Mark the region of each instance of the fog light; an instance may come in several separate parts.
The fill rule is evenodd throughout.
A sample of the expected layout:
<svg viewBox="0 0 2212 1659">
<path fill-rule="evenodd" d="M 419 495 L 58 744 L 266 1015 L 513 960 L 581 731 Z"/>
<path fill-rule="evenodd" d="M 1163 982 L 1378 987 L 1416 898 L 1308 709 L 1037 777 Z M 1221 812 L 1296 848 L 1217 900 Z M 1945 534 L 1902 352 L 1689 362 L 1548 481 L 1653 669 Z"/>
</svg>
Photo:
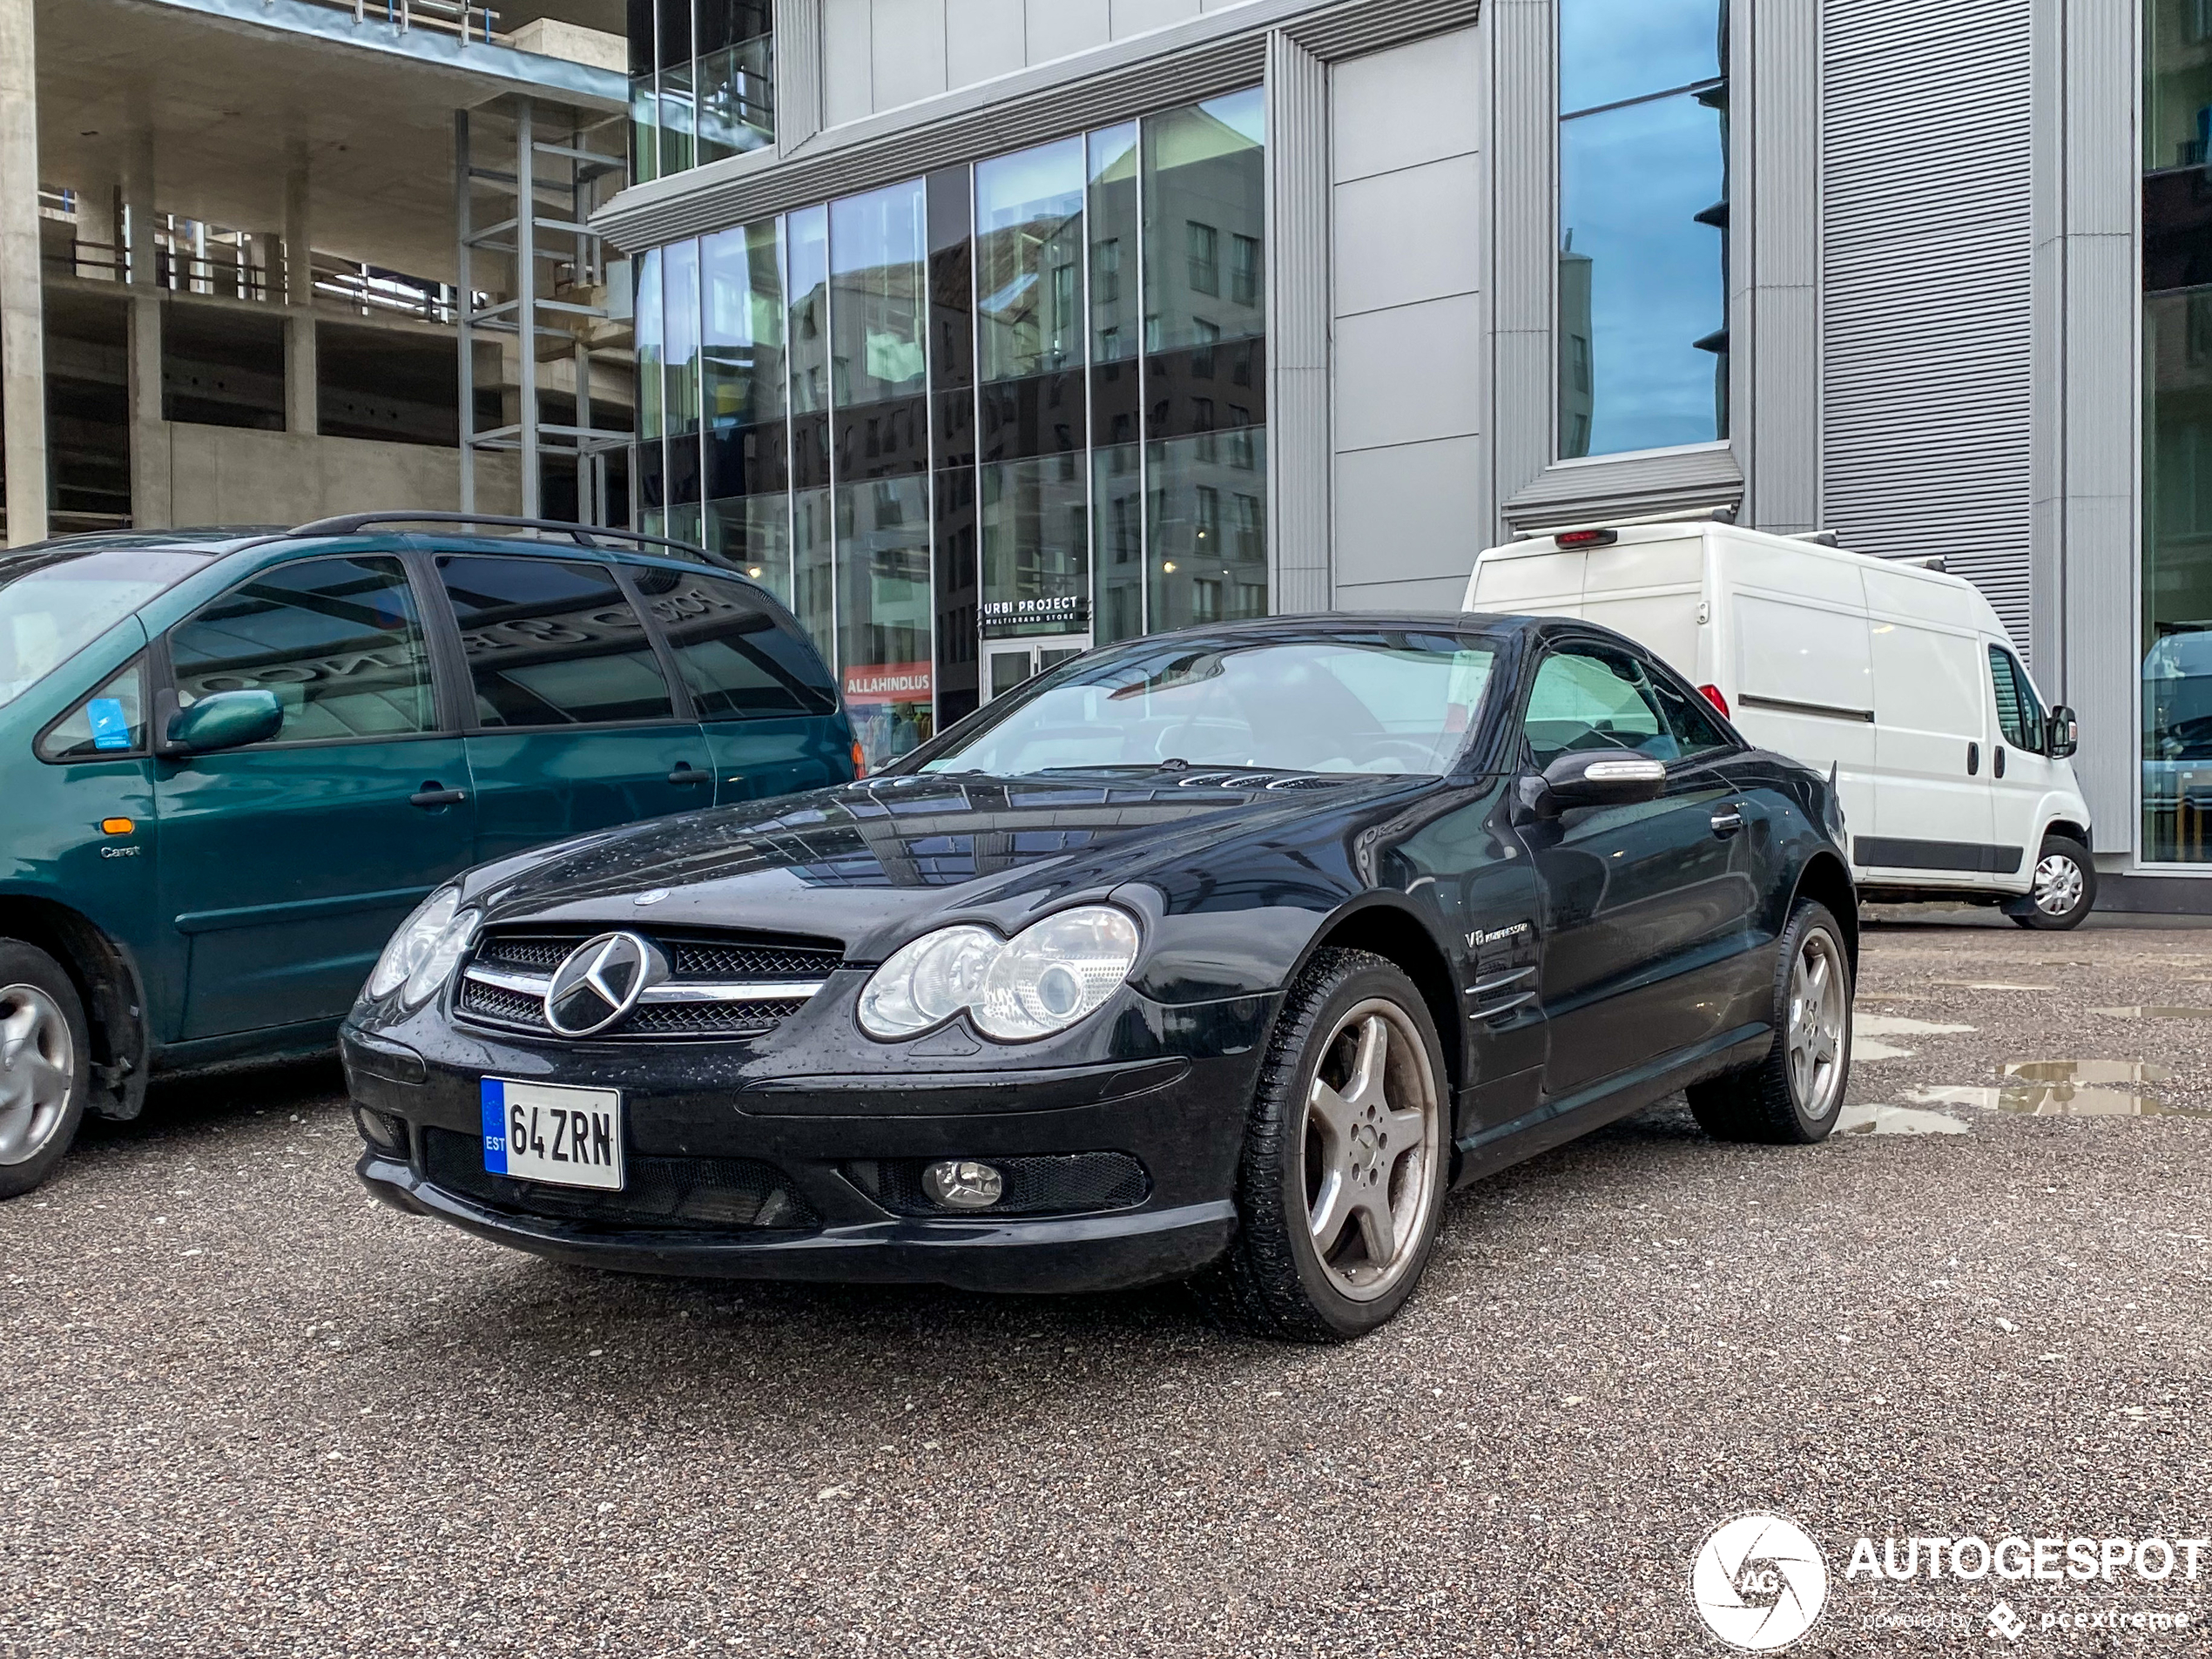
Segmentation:
<svg viewBox="0 0 2212 1659">
<path fill-rule="evenodd" d="M 365 1141 L 380 1150 L 391 1155 L 404 1157 L 408 1151 L 408 1131 L 405 1121 L 394 1116 L 356 1105 L 354 1110 L 358 1128 Z"/>
<path fill-rule="evenodd" d="M 930 1163 L 922 1171 L 924 1189 L 934 1202 L 948 1208 L 964 1210 L 982 1210 L 999 1203 L 1006 1187 L 1001 1171 L 988 1163 L 969 1160 L 948 1160 Z"/>
</svg>

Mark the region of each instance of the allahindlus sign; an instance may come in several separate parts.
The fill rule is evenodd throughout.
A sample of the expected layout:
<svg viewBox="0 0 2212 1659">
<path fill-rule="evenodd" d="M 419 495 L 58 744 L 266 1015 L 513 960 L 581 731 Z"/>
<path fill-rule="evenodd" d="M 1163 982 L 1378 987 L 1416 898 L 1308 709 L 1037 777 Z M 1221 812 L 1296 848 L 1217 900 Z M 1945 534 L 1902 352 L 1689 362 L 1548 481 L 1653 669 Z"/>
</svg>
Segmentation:
<svg viewBox="0 0 2212 1659">
<path fill-rule="evenodd" d="M 846 668 L 843 680 L 844 697 L 848 704 L 863 705 L 928 700 L 934 691 L 933 665 L 926 661 Z"/>
</svg>

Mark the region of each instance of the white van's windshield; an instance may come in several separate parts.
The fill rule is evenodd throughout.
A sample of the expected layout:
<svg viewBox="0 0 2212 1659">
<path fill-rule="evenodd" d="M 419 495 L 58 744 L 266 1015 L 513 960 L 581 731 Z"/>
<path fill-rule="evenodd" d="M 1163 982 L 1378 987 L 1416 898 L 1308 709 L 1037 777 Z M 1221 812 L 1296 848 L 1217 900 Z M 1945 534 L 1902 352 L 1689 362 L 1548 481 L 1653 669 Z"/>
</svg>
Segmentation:
<svg viewBox="0 0 2212 1659">
<path fill-rule="evenodd" d="M 211 555 L 186 550 L 130 547 L 30 551 L 0 560 L 0 705 L 10 701 L 138 608 L 206 563 Z"/>
</svg>

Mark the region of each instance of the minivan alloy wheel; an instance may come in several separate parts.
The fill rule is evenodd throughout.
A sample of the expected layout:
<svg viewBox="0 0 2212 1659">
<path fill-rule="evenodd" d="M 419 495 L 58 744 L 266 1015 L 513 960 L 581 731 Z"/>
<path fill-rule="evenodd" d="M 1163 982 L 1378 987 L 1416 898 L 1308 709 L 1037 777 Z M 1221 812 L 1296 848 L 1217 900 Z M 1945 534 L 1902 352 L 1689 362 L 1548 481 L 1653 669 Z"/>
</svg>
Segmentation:
<svg viewBox="0 0 2212 1659">
<path fill-rule="evenodd" d="M 2085 882 L 2079 864 L 2066 853 L 2047 853 L 2036 865 L 2032 892 L 2035 906 L 2045 914 L 2056 916 L 2067 914 L 2080 901 Z"/>
<path fill-rule="evenodd" d="M 1366 1301 L 1387 1293 L 1418 1258 L 1421 1231 L 1441 1165 L 1440 1102 L 1423 1042 L 1402 1009 L 1386 999 L 1370 999 L 1348 1010 L 1327 1040 L 1307 1096 L 1302 1163 L 1308 1233 L 1316 1256 L 1342 1295 Z"/>
<path fill-rule="evenodd" d="M 1834 939 L 1824 930 L 1805 932 L 1792 971 L 1786 1046 L 1791 1080 L 1797 1099 L 1808 1118 L 1819 1119 L 1828 1116 L 1843 1079 L 1845 1033 L 1850 1014 L 1846 972 L 1839 960 Z"/>
<path fill-rule="evenodd" d="M 0 1166 L 20 1164 L 39 1154 L 67 1118 L 76 1069 L 74 1048 L 69 1021 L 53 998 L 40 988 L 19 982 L 0 988 Z"/>
</svg>

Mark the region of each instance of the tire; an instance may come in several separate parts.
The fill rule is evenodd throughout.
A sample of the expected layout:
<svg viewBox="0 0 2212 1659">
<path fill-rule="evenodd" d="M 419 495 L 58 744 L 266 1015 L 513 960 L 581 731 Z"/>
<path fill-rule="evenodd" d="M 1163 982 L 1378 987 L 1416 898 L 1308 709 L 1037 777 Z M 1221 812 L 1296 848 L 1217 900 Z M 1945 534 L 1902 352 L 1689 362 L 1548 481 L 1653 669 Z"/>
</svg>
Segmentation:
<svg viewBox="0 0 2212 1659">
<path fill-rule="evenodd" d="M 1814 900 L 1799 900 L 1777 943 L 1770 1018 L 1775 1036 L 1770 1053 L 1756 1064 L 1691 1087 L 1687 1092 L 1691 1111 L 1702 1127 L 1716 1139 L 1770 1144 L 1813 1144 L 1826 1138 L 1837 1123 L 1849 1081 L 1851 1001 L 1851 965 L 1841 929 L 1829 909 Z"/>
<path fill-rule="evenodd" d="M 81 1123 L 90 1084 L 90 1045 L 83 1007 L 75 986 L 61 966 L 44 952 L 18 941 L 0 941 L 0 1200 L 19 1197 L 41 1185 L 66 1153 Z"/>
<path fill-rule="evenodd" d="M 2041 845 L 2029 895 L 2006 908 L 2016 924 L 2029 929 L 2060 931 L 2077 927 L 2094 908 L 2096 894 L 2096 871 L 2088 849 L 2072 837 L 2054 833 L 2046 835 Z"/>
<path fill-rule="evenodd" d="M 1352 1339 L 1385 1324 L 1411 1295 L 1432 1253 L 1448 1184 L 1450 1089 L 1440 1042 L 1426 1004 L 1413 982 L 1393 962 L 1367 952 L 1330 948 L 1318 953 L 1286 994 L 1251 1104 L 1237 1184 L 1240 1229 L 1226 1256 L 1194 1282 L 1202 1300 L 1216 1321 L 1257 1337 L 1320 1343 Z"/>
</svg>

